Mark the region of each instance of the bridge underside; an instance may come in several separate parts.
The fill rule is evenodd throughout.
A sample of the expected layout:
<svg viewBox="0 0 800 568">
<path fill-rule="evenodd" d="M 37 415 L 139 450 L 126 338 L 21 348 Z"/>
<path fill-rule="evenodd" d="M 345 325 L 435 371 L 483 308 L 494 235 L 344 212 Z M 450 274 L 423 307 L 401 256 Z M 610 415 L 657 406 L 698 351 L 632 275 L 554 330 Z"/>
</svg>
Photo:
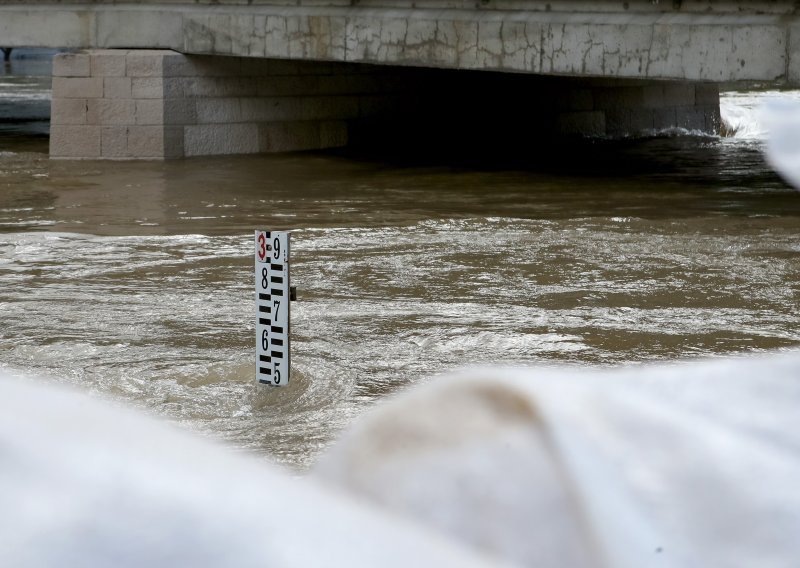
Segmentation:
<svg viewBox="0 0 800 568">
<path fill-rule="evenodd" d="M 566 76 L 723 82 L 746 81 L 772 81 L 800 85 L 800 23 L 796 2 L 787 0 L 597 1 L 551 0 L 483 0 L 474 3 L 463 0 L 361 0 L 352 3 L 335 0 L 205 0 L 139 1 L 98 0 L 90 1 L 0 0 L 0 39 L 4 47 L 25 46 L 84 48 L 164 48 L 187 54 L 217 55 L 516 72 Z"/>
<path fill-rule="evenodd" d="M 672 128 L 711 133 L 719 131 L 719 94 L 715 83 L 550 77 L 533 75 L 343 63 L 212 56 L 188 56 L 168 50 L 89 50 L 55 57 L 51 125 L 51 156 L 59 158 L 156 159 L 211 155 L 291 151 L 380 144 L 392 145 L 399 149 L 424 146 L 456 151 L 460 148 L 513 149 L 517 152 L 534 151 L 544 141 L 574 137 L 617 137 L 651 135 Z"/>
</svg>

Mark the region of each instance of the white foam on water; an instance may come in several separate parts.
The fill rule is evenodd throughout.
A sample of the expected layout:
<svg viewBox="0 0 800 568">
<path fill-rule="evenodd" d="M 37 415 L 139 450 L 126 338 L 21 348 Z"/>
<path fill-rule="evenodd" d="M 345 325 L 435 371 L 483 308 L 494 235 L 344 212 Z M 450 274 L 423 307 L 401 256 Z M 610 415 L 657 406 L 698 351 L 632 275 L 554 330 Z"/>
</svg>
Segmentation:
<svg viewBox="0 0 800 568">
<path fill-rule="evenodd" d="M 732 138 L 739 140 L 757 141 L 762 142 L 767 139 L 769 118 L 765 112 L 765 107 L 783 102 L 800 102 L 800 91 L 735 91 L 720 93 L 720 112 L 723 123 L 727 126 Z"/>
</svg>

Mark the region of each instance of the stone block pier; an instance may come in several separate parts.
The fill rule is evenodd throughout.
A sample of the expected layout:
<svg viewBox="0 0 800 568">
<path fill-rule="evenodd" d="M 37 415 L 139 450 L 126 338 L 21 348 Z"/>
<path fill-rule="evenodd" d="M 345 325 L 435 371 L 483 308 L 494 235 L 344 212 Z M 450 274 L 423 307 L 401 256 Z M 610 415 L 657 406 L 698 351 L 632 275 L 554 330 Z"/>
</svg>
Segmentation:
<svg viewBox="0 0 800 568">
<path fill-rule="evenodd" d="M 533 137 L 609 136 L 616 137 L 647 135 L 675 127 L 697 132 L 715 132 L 719 125 L 719 98 L 717 84 L 666 81 L 592 80 L 343 63 L 212 56 L 189 56 L 169 50 L 114 50 L 100 49 L 57 55 L 54 61 L 53 95 L 51 125 L 51 156 L 57 158 L 159 159 L 209 155 L 278 152 L 334 148 L 374 138 L 394 144 L 514 143 L 518 132 L 528 132 Z"/>
</svg>

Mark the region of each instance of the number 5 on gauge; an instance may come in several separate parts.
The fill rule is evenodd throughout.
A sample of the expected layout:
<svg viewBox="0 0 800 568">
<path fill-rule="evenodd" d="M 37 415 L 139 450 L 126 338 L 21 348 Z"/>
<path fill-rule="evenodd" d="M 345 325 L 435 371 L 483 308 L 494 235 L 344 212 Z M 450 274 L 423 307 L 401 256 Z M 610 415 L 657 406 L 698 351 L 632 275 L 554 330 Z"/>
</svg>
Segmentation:
<svg viewBox="0 0 800 568">
<path fill-rule="evenodd" d="M 290 300 L 289 261 L 290 234 L 286 232 L 255 230 L 255 237 L 256 338 L 256 376 L 259 383 L 277 386 L 285 386 L 289 383 L 290 360 L 289 342 L 290 338 L 290 320 L 289 315 Z"/>
</svg>

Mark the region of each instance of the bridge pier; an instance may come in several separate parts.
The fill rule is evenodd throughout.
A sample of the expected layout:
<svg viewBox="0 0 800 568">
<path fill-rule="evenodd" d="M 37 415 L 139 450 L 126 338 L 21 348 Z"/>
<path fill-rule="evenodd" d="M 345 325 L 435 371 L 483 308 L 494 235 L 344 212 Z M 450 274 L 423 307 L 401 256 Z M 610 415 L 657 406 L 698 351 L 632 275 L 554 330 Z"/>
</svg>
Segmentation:
<svg viewBox="0 0 800 568">
<path fill-rule="evenodd" d="M 312 62 L 291 62 L 261 59 L 203 56 L 188 57 L 169 50 L 92 50 L 55 56 L 54 68 L 50 155 L 59 158 L 157 159 L 212 155 L 306 150 L 342 146 L 347 143 L 347 122 L 378 112 L 387 101 L 385 79 L 380 72 L 368 73 L 359 65 L 344 65 L 346 72 L 334 72 L 331 65 Z"/>
<path fill-rule="evenodd" d="M 669 81 L 548 77 L 536 75 L 343 63 L 215 56 L 188 56 L 169 50 L 112 50 L 104 49 L 57 55 L 54 61 L 50 154 L 55 158 L 118 159 L 161 159 L 211 155 L 279 152 L 341 147 L 350 144 L 374 144 L 489 147 L 543 145 L 555 138 L 646 136 L 677 127 L 696 132 L 716 133 L 719 126 L 719 98 L 717 84 Z"/>
</svg>

